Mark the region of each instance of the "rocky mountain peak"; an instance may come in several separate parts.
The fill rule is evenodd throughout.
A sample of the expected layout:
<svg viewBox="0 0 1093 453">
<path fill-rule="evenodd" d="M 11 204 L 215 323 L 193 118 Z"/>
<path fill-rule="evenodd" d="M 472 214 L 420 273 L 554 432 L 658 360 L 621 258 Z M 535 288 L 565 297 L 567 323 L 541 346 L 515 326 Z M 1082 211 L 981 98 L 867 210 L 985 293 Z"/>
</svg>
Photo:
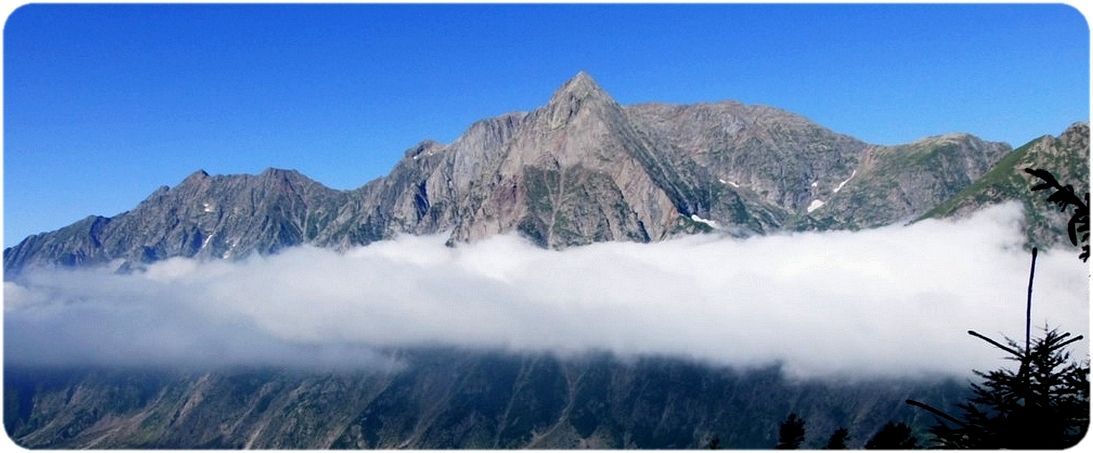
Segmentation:
<svg viewBox="0 0 1093 453">
<path fill-rule="evenodd" d="M 211 176 L 204 170 L 200 169 L 188 175 L 183 181 L 182 184 L 190 183 L 195 182 L 199 182 L 207 179 Z"/>
<path fill-rule="evenodd" d="M 579 71 L 576 75 L 564 83 L 559 92 L 581 96 L 597 93 L 604 93 L 604 91 L 592 77 L 584 71 Z"/>
<path fill-rule="evenodd" d="M 297 170 L 289 169 L 281 169 L 271 167 L 264 169 L 260 176 L 273 177 L 291 177 L 302 176 Z"/>
<path fill-rule="evenodd" d="M 1084 122 L 1076 122 L 1070 126 L 1061 134 L 1060 139 L 1066 146 L 1079 149 L 1088 149 L 1090 132 L 1089 124 Z"/>
<path fill-rule="evenodd" d="M 947 144 L 953 144 L 979 140 L 978 138 L 969 134 L 953 132 L 954 133 L 949 133 L 922 138 L 912 143 L 912 145 L 929 146 L 935 146 Z"/>
<path fill-rule="evenodd" d="M 415 160 L 424 155 L 426 156 L 443 149 L 444 145 L 436 141 L 427 139 L 420 142 L 414 146 L 406 150 L 404 154 L 404 158 L 411 158 Z"/>
<path fill-rule="evenodd" d="M 614 100 L 585 72 L 581 71 L 561 86 L 554 94 L 544 110 L 548 113 L 549 122 L 552 128 L 556 128 L 564 126 L 583 109 L 592 106 L 613 106 L 618 107 Z"/>
<path fill-rule="evenodd" d="M 295 185 L 313 184 L 315 182 L 294 169 L 280 169 L 271 167 L 266 169 L 258 175 L 260 181 L 268 183 Z"/>
</svg>

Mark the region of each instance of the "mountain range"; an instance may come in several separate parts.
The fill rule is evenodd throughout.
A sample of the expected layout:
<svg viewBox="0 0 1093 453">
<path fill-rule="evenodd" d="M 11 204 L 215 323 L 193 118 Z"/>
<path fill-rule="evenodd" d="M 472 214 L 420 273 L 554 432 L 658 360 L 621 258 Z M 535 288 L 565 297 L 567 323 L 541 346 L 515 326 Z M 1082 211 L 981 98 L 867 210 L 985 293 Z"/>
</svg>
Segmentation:
<svg viewBox="0 0 1093 453">
<path fill-rule="evenodd" d="M 1030 190 L 1023 167 L 1047 168 L 1065 183 L 1089 187 L 1089 126 L 1078 122 L 1056 136 L 1039 136 L 1017 149 L 958 132 L 894 146 L 869 144 L 780 109 L 728 101 L 689 105 L 620 105 L 583 71 L 561 86 L 542 108 L 477 121 L 449 145 L 426 140 L 408 149 L 389 174 L 350 191 L 333 190 L 293 170 L 268 169 L 257 175 L 212 175 L 198 170 L 173 187 L 162 186 L 131 210 L 111 217 L 91 216 L 58 230 L 30 236 L 4 251 L 5 280 L 14 280 L 38 267 L 113 266 L 125 272 L 171 257 L 232 260 L 306 244 L 342 250 L 403 235 L 446 234 L 451 247 L 499 234 L 518 234 L 542 248 L 561 249 L 608 241 L 654 242 L 695 233 L 740 237 L 798 231 L 854 230 L 966 215 L 990 205 L 1015 200 L 1026 206 L 1024 225 L 1030 245 L 1049 246 L 1065 241 L 1064 218 Z M 633 362 L 596 354 L 566 359 L 544 354 L 514 354 L 435 348 L 388 351 L 405 365 L 403 369 L 372 372 L 314 372 L 256 367 L 212 370 L 21 366 L 5 363 L 4 425 L 10 437 L 24 447 L 41 448 L 697 448 L 716 438 L 727 448 L 771 448 L 776 442 L 778 423 L 792 410 L 809 421 L 806 446 L 819 447 L 834 428 L 848 427 L 856 448 L 888 420 L 905 420 L 921 433 L 934 419 L 900 403 L 909 397 L 946 408 L 963 398 L 963 382 L 922 380 L 831 383 L 788 379 L 778 369 L 738 370 L 667 358 L 642 358 Z"/>
<path fill-rule="evenodd" d="M 1054 242 L 1059 222 L 1038 219 L 1044 203 L 1031 200 L 1021 168 L 1030 165 L 1046 168 L 1077 184 L 1088 186 L 1088 124 L 1074 124 L 1059 137 L 1041 136 L 1015 151 L 1007 144 L 985 141 L 968 134 L 945 134 L 898 146 L 872 145 L 823 127 L 797 115 L 774 108 L 727 102 L 689 105 L 644 104 L 621 107 L 588 75 L 581 72 L 562 86 L 543 107 L 526 113 L 512 113 L 476 122 L 449 145 L 426 140 L 408 149 L 389 174 L 350 191 L 333 190 L 293 170 L 269 169 L 257 175 L 214 176 L 199 170 L 174 187 L 161 187 L 129 211 L 111 217 L 91 216 L 56 231 L 30 236 L 4 252 L 4 270 L 10 278 L 29 266 L 77 266 L 112 263 L 129 268 L 177 256 L 207 259 L 238 258 L 304 244 L 343 249 L 405 234 L 448 234 L 451 245 L 513 231 L 541 246 L 558 249 L 604 241 L 658 241 L 684 234 L 713 231 L 740 237 L 782 231 L 872 228 L 927 217 L 959 215 L 1012 198 L 1034 208 L 1027 223 L 1031 240 L 1046 245 Z"/>
</svg>

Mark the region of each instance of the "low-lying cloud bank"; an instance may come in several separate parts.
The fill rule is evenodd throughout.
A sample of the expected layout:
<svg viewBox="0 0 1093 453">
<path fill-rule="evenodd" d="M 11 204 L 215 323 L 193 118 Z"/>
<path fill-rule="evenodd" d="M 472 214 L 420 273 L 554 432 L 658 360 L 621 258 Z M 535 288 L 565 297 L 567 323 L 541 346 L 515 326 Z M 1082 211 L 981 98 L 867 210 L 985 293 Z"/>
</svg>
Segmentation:
<svg viewBox="0 0 1093 453">
<path fill-rule="evenodd" d="M 5 351 L 8 363 L 93 364 L 270 364 L 308 367 L 391 364 L 376 348 L 435 345 L 568 354 L 604 350 L 623 355 L 677 356 L 742 367 L 780 363 L 797 376 L 917 376 L 937 373 L 966 375 L 970 368 L 990 369 L 1002 364 L 1000 351 L 964 333 L 970 328 L 994 337 L 1023 335 L 1029 254 L 1020 249 L 1019 207 L 1007 204 L 959 222 L 931 221 L 859 232 L 829 232 L 758 237 L 745 240 L 699 236 L 652 244 L 604 243 L 557 252 L 539 249 L 516 237 L 499 237 L 455 248 L 444 247 L 444 237 L 405 237 L 339 253 L 307 246 L 240 262 L 202 262 L 173 258 L 134 275 L 116 275 L 105 269 L 35 272 L 5 286 Z M 1076 334 L 1088 334 L 1088 270 L 1069 249 L 1042 254 L 1037 265 L 1033 324 L 1059 326 Z M 1088 342 L 1080 342 L 1078 353 L 1085 356 Z"/>
</svg>

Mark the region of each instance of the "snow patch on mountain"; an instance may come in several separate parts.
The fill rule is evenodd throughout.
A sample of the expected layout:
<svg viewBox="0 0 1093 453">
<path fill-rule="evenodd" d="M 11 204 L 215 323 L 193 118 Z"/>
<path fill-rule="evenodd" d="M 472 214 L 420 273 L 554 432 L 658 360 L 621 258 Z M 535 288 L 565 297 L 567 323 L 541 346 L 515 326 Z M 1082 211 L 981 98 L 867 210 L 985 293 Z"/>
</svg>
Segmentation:
<svg viewBox="0 0 1093 453">
<path fill-rule="evenodd" d="M 841 182 L 840 183 L 833 191 L 834 193 L 838 193 L 851 179 L 853 179 L 856 174 L 856 170 L 854 170 L 850 176 L 845 180 Z"/>
</svg>

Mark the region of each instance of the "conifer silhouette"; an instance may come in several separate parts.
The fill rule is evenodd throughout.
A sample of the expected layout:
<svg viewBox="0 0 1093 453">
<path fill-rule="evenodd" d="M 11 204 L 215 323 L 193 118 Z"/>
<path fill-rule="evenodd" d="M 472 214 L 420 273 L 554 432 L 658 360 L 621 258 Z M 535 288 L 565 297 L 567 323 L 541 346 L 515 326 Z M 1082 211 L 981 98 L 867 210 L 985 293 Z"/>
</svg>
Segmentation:
<svg viewBox="0 0 1093 453">
<path fill-rule="evenodd" d="M 1055 192 L 1048 196 L 1047 201 L 1058 206 L 1061 212 L 1065 212 L 1071 207 L 1075 208 L 1067 226 L 1068 237 L 1073 245 L 1080 246 L 1082 251 L 1078 257 L 1084 262 L 1090 257 L 1089 236 L 1089 204 L 1090 196 L 1088 191 L 1085 195 L 1084 200 L 1078 196 L 1072 185 L 1061 185 L 1051 172 L 1046 170 L 1026 168 L 1025 172 L 1043 181 L 1031 187 L 1032 191 L 1051 189 Z"/>
<path fill-rule="evenodd" d="M 864 449 L 882 449 L 886 450 L 901 449 L 901 450 L 918 448 L 917 440 L 912 434 L 910 427 L 903 423 L 898 423 L 888 422 L 865 444 Z"/>
<path fill-rule="evenodd" d="M 840 427 L 833 432 L 823 449 L 833 450 L 842 449 L 848 449 L 846 442 L 850 439 L 848 428 Z"/>
<path fill-rule="evenodd" d="M 1072 446 L 1084 436 L 1089 424 L 1089 363 L 1074 363 L 1064 348 L 1084 338 L 1044 326 L 1045 334 L 1031 343 L 1029 328 L 1031 317 L 1032 285 L 1035 272 L 1036 249 L 1033 249 L 1026 314 L 1026 337 L 1024 347 L 1008 337 L 1005 345 L 973 331 L 967 332 L 1008 353 L 1008 359 L 1021 363 L 1017 372 L 1004 368 L 985 373 L 973 370 L 983 383 L 971 384 L 973 395 L 969 401 L 959 404 L 963 420 L 920 402 L 909 399 L 907 403 L 927 410 L 939 418 L 939 424 L 930 429 L 936 445 L 943 448 L 1010 449 L 1057 449 Z"/>
<path fill-rule="evenodd" d="M 939 421 L 930 431 L 938 448 L 1009 449 L 1061 449 L 1075 445 L 1087 433 L 1089 422 L 1089 361 L 1073 362 L 1065 348 L 1084 338 L 1044 326 L 1044 335 L 1032 342 L 1031 337 L 1032 295 L 1037 249 L 1033 248 L 1026 309 L 1026 332 L 1024 347 L 1007 337 L 1004 345 L 974 331 L 967 332 L 1010 354 L 1008 359 L 1020 363 L 1017 373 L 1005 368 L 985 373 L 975 370 L 982 383 L 972 383 L 972 398 L 958 405 L 963 417 L 958 418 L 926 404 L 910 399 L 906 403 L 925 409 L 938 417 Z M 1082 246 L 1081 261 L 1089 259 L 1089 193 L 1082 202 L 1070 185 L 1062 186 L 1049 171 L 1036 169 L 1024 170 L 1044 182 L 1032 186 L 1031 190 L 1055 189 L 1047 199 L 1062 209 L 1075 208 L 1068 225 L 1068 236 L 1073 244 Z"/>
<path fill-rule="evenodd" d="M 798 449 L 804 440 L 805 432 L 805 421 L 799 417 L 796 413 L 790 413 L 786 420 L 781 423 L 779 427 L 779 439 L 775 449 Z"/>
<path fill-rule="evenodd" d="M 972 384 L 973 398 L 958 405 L 963 414 L 963 419 L 935 425 L 931 430 L 938 446 L 943 448 L 1010 449 L 1062 449 L 1076 444 L 1085 434 L 1089 421 L 1089 366 L 1071 362 L 1069 355 L 1063 348 L 1081 339 L 1045 327 L 1045 334 L 1036 340 L 1030 349 L 1022 349 L 1015 341 L 1007 339 L 1008 347 L 1001 347 L 1012 355 L 1009 359 L 1022 362 L 1022 366 L 1017 373 L 1005 368 L 985 373 L 975 371 L 983 380 L 983 384 Z"/>
</svg>

